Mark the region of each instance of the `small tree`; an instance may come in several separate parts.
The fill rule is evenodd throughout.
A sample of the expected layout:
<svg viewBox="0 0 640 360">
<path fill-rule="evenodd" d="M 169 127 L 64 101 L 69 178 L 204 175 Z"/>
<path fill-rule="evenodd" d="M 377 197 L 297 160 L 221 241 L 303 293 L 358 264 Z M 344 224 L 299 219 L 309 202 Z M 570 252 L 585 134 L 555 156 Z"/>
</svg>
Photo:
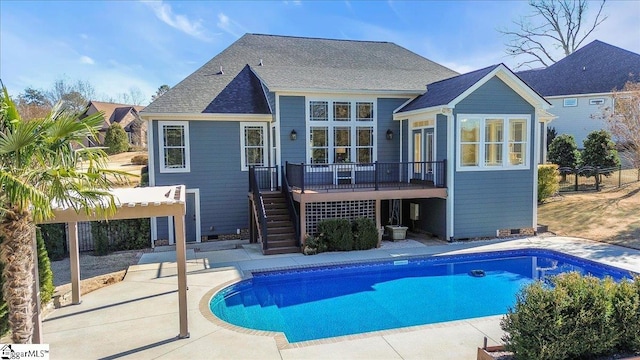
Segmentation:
<svg viewBox="0 0 640 360">
<path fill-rule="evenodd" d="M 127 151 L 129 147 L 127 134 L 119 123 L 113 123 L 107 130 L 105 137 L 104 144 L 108 149 L 106 150 L 108 154 L 116 154 L 121 153 Z"/>
<path fill-rule="evenodd" d="M 640 82 L 632 82 L 630 81 L 625 84 L 623 90 L 613 90 L 613 100 L 614 108 L 610 107 L 603 108 L 601 115 L 597 117 L 605 120 L 612 135 L 616 140 L 618 148 L 620 149 L 622 154 L 636 169 L 640 169 Z"/>
<path fill-rule="evenodd" d="M 577 148 L 573 135 L 563 134 L 554 139 L 549 146 L 547 157 L 550 162 L 557 165 L 561 168 L 576 168 L 580 160 L 580 153 Z M 561 171 L 562 177 L 562 182 L 566 182 L 566 172 Z"/>
<path fill-rule="evenodd" d="M 600 173 L 608 176 L 620 165 L 620 161 L 617 150 L 615 148 L 615 144 L 611 139 L 610 133 L 605 130 L 597 130 L 590 133 L 584 141 L 584 150 L 581 157 L 581 166 L 589 166 L 598 167 L 602 169 Z"/>
</svg>

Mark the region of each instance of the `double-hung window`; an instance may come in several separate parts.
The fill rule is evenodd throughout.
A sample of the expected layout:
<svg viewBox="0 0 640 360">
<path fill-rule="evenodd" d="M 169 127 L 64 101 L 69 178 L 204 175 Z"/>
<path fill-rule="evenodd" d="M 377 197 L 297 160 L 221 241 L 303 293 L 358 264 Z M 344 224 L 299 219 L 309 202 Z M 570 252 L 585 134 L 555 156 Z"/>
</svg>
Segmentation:
<svg viewBox="0 0 640 360">
<path fill-rule="evenodd" d="M 241 134 L 241 148 L 242 152 L 241 159 L 241 168 L 244 172 L 251 166 L 266 166 L 267 162 L 267 144 L 266 140 L 267 128 L 266 124 L 258 123 L 248 123 L 244 122 L 240 124 Z"/>
<path fill-rule="evenodd" d="M 184 121 L 158 121 L 159 137 L 159 152 L 160 162 L 159 164 L 161 173 L 169 173 L 190 172 L 190 166 L 189 131 L 188 122 Z"/>
<path fill-rule="evenodd" d="M 309 143 L 308 148 L 309 160 L 313 164 L 348 163 L 371 163 L 375 161 L 375 151 L 376 147 L 375 138 L 376 125 L 374 119 L 374 101 L 343 100 L 339 101 L 319 100 L 310 100 L 308 104 L 308 125 Z"/>
<path fill-rule="evenodd" d="M 459 114 L 457 122 L 458 155 L 457 162 L 457 169 L 461 171 L 470 170 L 494 170 L 527 168 L 529 162 L 527 148 L 530 139 L 528 130 L 530 119 L 530 115 L 469 115 Z"/>
</svg>

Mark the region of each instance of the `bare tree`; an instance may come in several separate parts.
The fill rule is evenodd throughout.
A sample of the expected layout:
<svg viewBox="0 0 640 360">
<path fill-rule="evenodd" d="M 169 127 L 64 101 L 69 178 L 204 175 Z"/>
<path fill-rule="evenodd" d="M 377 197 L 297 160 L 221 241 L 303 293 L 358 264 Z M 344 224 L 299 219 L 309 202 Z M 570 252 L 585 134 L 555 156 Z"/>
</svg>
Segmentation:
<svg viewBox="0 0 640 360">
<path fill-rule="evenodd" d="M 23 120 L 28 121 L 35 119 L 42 119 L 50 112 L 53 106 L 46 96 L 43 91 L 29 87 L 25 89 L 23 93 L 19 94 L 17 100 L 15 103 L 17 109 Z"/>
<path fill-rule="evenodd" d="M 596 117 L 605 120 L 611 133 L 616 141 L 622 157 L 631 163 L 635 169 L 640 169 L 640 83 L 628 81 L 625 85 L 622 90 L 614 90 L 612 94 L 613 100 L 613 106 L 602 108 L 602 113 Z"/>
<path fill-rule="evenodd" d="M 61 100 L 65 101 L 68 107 L 69 106 L 75 111 L 82 111 L 87 106 L 89 101 L 95 98 L 95 90 L 91 83 L 87 81 L 78 80 L 74 83 L 72 83 L 67 79 L 59 79 L 54 82 L 52 89 L 46 92 L 46 96 L 52 104 L 54 104 Z"/>
<path fill-rule="evenodd" d="M 142 105 L 145 101 L 145 96 L 141 90 L 137 87 L 134 86 L 129 88 L 129 93 L 118 93 L 115 99 L 111 97 L 109 98 L 109 102 L 113 102 L 117 103 L 133 105 Z"/>
<path fill-rule="evenodd" d="M 506 29 L 498 31 L 510 38 L 506 50 L 507 54 L 515 56 L 527 55 L 528 59 L 518 64 L 516 68 L 542 66 L 547 67 L 563 57 L 574 52 L 608 16 L 602 14 L 606 0 L 601 1 L 597 9 L 597 13 L 591 22 L 587 19 L 588 3 L 596 3 L 585 0 L 530 0 L 529 5 L 533 8 L 532 13 L 512 22 L 517 26 L 515 30 Z M 557 57 L 556 52 L 559 48 L 564 52 L 562 57 Z"/>
</svg>

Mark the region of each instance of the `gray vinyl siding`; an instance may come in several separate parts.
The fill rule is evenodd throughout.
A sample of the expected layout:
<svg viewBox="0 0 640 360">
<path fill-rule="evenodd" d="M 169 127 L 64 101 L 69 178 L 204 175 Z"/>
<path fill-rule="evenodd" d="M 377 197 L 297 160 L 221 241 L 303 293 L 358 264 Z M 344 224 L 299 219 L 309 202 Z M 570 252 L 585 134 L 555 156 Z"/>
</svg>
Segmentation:
<svg viewBox="0 0 640 360">
<path fill-rule="evenodd" d="M 198 188 L 200 192 L 200 208 L 201 236 L 235 233 L 238 228 L 242 229 L 248 227 L 248 207 L 247 203 L 248 181 L 248 172 L 241 171 L 240 124 L 236 122 L 208 121 L 189 121 L 190 173 L 160 173 L 158 161 L 154 161 L 155 185 L 185 184 L 187 189 Z M 168 239 L 166 218 L 158 218 L 158 239 Z M 154 159 L 158 159 L 158 121 L 153 121 L 153 140 L 155 145 L 153 149 Z"/>
<path fill-rule="evenodd" d="M 537 166 L 534 156 L 535 152 L 535 130 L 538 124 L 534 108 L 498 78 L 494 77 L 458 104 L 454 110 L 454 115 L 461 114 L 530 114 L 530 143 L 528 147 L 529 169 L 521 170 L 473 171 L 455 171 L 454 192 L 454 237 L 458 239 L 480 237 L 495 237 L 497 229 L 510 229 L 534 226 L 533 219 L 534 167 Z M 455 158 L 449 162 L 449 166 L 455 166 Z"/>
<path fill-rule="evenodd" d="M 436 117 L 436 161 L 449 160 L 447 157 L 447 115 L 438 114 Z M 451 163 L 449 162 L 449 167 Z"/>
<path fill-rule="evenodd" d="M 574 136 L 578 148 L 584 148 L 584 141 L 590 132 L 607 128 L 607 123 L 597 117 L 602 114 L 602 109 L 611 106 L 612 102 L 611 96 L 567 96 L 556 98 L 546 98 L 553 105 L 549 112 L 558 117 L 549 123 L 549 127 L 554 127 L 558 135 L 567 134 Z M 577 106 L 573 107 L 564 107 L 563 103 L 565 98 L 577 98 Z M 606 101 L 601 105 L 590 105 L 589 101 L 593 99 L 603 99 Z"/>
<path fill-rule="evenodd" d="M 279 96 L 280 120 L 281 157 L 283 165 L 287 161 L 293 163 L 309 163 L 308 159 L 305 159 L 307 139 L 305 113 L 305 97 L 299 96 Z M 295 129 L 297 136 L 297 140 L 290 140 L 290 132 Z"/>
<path fill-rule="evenodd" d="M 393 120 L 393 111 L 407 101 L 409 99 L 385 98 L 379 98 L 377 101 L 377 114 L 376 118 L 377 122 L 377 134 L 376 138 L 377 146 L 377 160 L 380 162 L 397 162 L 400 158 L 400 126 L 399 122 Z M 390 129 L 393 133 L 393 140 L 386 140 L 386 132 Z"/>
</svg>

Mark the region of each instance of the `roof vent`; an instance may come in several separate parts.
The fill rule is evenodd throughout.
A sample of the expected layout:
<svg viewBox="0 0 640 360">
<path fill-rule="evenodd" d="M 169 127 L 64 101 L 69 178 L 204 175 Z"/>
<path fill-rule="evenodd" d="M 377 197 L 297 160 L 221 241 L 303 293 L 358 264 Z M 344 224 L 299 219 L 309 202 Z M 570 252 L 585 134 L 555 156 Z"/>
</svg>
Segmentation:
<svg viewBox="0 0 640 360">
<path fill-rule="evenodd" d="M 582 70 L 585 71 L 586 70 L 586 66 L 583 66 Z"/>
<path fill-rule="evenodd" d="M 219 73 L 220 75 L 224 74 L 223 69 L 222 65 L 221 67 L 220 65 L 220 69 Z"/>
<path fill-rule="evenodd" d="M 263 66 L 263 59 L 260 59 L 259 64 L 259 66 Z"/>
</svg>

